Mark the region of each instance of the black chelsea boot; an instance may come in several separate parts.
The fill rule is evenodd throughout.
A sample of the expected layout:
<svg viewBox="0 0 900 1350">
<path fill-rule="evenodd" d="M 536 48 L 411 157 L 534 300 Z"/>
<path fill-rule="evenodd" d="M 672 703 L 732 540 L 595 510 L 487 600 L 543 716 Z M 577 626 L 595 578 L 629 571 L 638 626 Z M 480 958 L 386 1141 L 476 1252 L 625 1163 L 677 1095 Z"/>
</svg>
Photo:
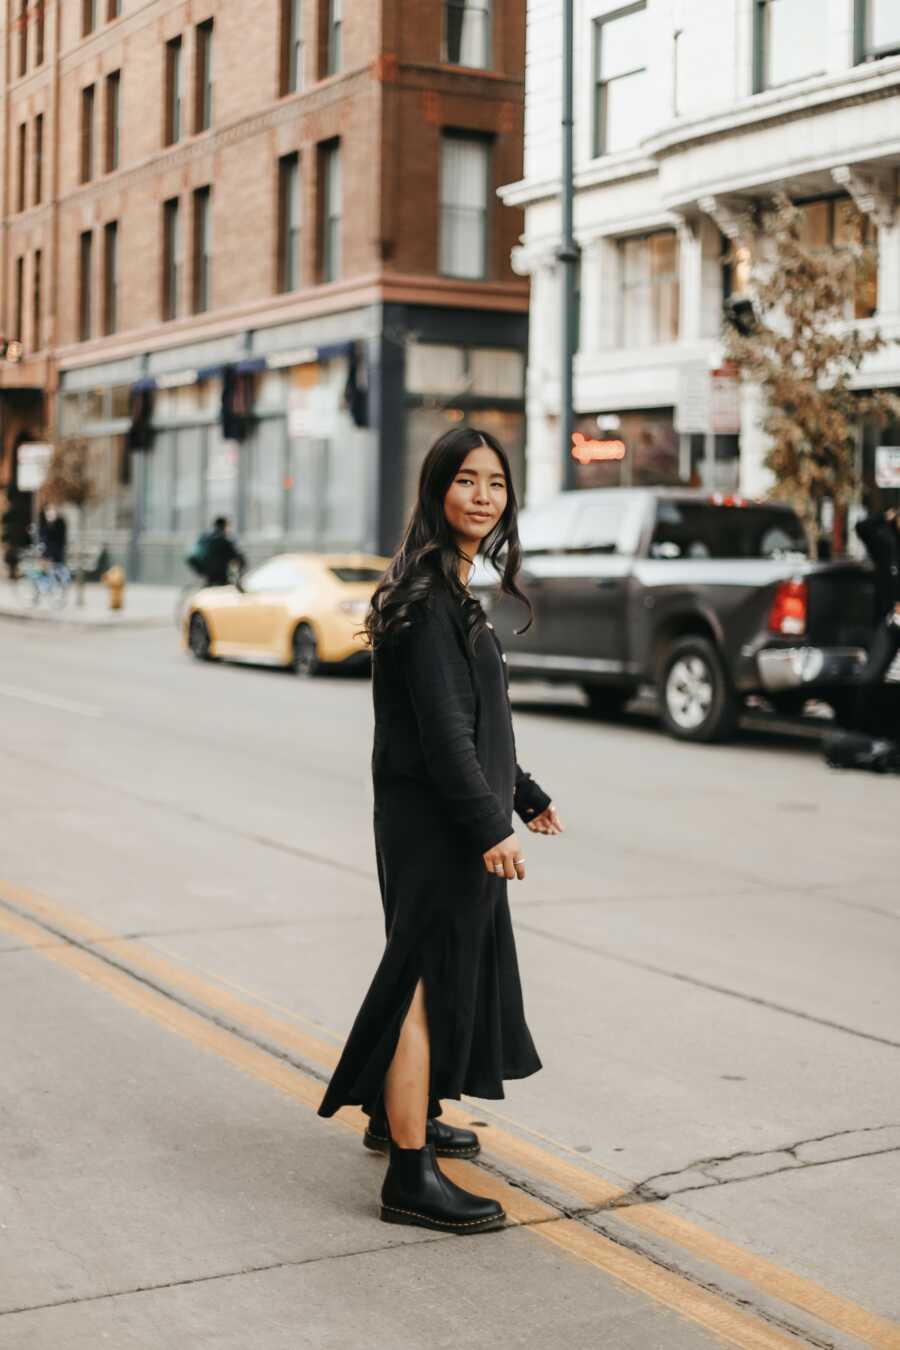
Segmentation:
<svg viewBox="0 0 900 1350">
<path fill-rule="evenodd" d="M 384 1222 L 417 1226 L 460 1235 L 488 1231 L 504 1226 L 506 1214 L 498 1202 L 469 1192 L 458 1186 L 442 1173 L 437 1165 L 433 1143 L 419 1149 L 400 1149 L 391 1140 L 389 1165 L 382 1188 L 380 1217 Z"/>
<path fill-rule="evenodd" d="M 436 1157 L 452 1157 L 468 1159 L 476 1157 L 481 1151 L 479 1138 L 474 1131 L 452 1126 L 437 1118 L 428 1118 L 426 1140 L 433 1145 Z M 371 1116 L 363 1138 L 364 1146 L 373 1151 L 388 1153 L 391 1141 L 389 1124 L 383 1108 Z"/>
</svg>

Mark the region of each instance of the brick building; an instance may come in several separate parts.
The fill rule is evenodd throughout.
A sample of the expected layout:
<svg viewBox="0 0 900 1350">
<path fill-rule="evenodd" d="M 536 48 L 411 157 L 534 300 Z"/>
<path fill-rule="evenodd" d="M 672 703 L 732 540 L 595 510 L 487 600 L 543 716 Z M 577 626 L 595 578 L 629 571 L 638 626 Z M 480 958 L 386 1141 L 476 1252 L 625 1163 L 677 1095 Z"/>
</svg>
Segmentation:
<svg viewBox="0 0 900 1350">
<path fill-rule="evenodd" d="M 255 0 L 7 0 L 3 19 L 4 74 L 2 303 L 0 332 L 24 345 L 21 361 L 0 360 L 0 492 L 16 485 L 16 446 L 25 440 L 85 437 L 100 495 L 90 511 L 90 533 L 147 580 L 180 576 L 186 543 L 215 511 L 232 516 L 253 558 L 287 547 L 391 547 L 396 543 L 423 451 L 442 428 L 475 417 L 501 434 L 521 472 L 528 289 L 508 263 L 522 225 L 521 213 L 498 202 L 496 188 L 521 176 L 525 0 Z M 128 449 L 129 428 L 150 426 L 151 447 Z M 223 391 L 232 417 L 222 425 Z"/>
</svg>

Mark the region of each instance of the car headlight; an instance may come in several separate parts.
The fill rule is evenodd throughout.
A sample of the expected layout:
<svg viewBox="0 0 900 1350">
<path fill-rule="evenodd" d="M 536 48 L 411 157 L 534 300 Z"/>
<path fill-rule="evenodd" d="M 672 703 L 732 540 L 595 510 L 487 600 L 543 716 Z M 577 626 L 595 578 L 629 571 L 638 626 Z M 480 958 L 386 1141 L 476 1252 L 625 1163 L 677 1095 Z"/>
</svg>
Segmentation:
<svg viewBox="0 0 900 1350">
<path fill-rule="evenodd" d="M 369 604 L 368 600 L 363 599 L 341 600 L 338 605 L 338 610 L 355 618 L 364 618 L 367 612 Z"/>
</svg>

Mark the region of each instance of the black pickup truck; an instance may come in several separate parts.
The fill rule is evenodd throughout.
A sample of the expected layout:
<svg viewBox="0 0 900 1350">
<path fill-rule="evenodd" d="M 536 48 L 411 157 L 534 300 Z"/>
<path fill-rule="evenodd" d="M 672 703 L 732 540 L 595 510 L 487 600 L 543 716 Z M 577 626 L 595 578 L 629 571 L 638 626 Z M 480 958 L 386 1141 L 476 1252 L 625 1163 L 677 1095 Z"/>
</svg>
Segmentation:
<svg viewBox="0 0 900 1350">
<path fill-rule="evenodd" d="M 698 741 L 725 740 L 734 731 L 743 704 L 750 695 L 762 696 L 779 711 L 798 714 L 810 697 L 829 702 L 841 716 L 863 663 L 873 628 L 874 594 L 871 570 L 854 562 L 816 563 L 808 560 L 800 521 L 790 508 L 776 503 L 757 503 L 690 490 L 623 488 L 568 491 L 520 515 L 520 533 L 524 556 L 522 582 L 534 607 L 534 625 L 519 637 L 514 631 L 524 623 L 523 606 L 499 593 L 486 574 L 476 567 L 469 584 L 477 589 L 505 648 L 511 674 L 582 685 L 598 715 L 614 715 L 646 683 L 657 687 L 664 726 L 677 738 Z"/>
</svg>

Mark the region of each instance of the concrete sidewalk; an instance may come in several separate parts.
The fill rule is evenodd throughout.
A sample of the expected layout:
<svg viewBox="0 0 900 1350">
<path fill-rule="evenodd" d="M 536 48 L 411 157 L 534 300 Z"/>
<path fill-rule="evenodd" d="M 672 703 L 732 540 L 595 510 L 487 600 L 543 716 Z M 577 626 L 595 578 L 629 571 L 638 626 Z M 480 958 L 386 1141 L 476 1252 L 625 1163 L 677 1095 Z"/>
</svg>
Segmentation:
<svg viewBox="0 0 900 1350">
<path fill-rule="evenodd" d="M 101 583 L 88 583 L 84 586 L 83 603 L 79 606 L 77 588 L 73 583 L 64 606 L 57 609 L 45 599 L 33 606 L 20 600 L 16 584 L 7 581 L 0 584 L 0 618 L 4 618 L 83 628 L 157 628 L 175 624 L 176 603 L 182 587 L 134 583 L 126 585 L 123 610 L 110 610 L 108 588 Z"/>
</svg>

